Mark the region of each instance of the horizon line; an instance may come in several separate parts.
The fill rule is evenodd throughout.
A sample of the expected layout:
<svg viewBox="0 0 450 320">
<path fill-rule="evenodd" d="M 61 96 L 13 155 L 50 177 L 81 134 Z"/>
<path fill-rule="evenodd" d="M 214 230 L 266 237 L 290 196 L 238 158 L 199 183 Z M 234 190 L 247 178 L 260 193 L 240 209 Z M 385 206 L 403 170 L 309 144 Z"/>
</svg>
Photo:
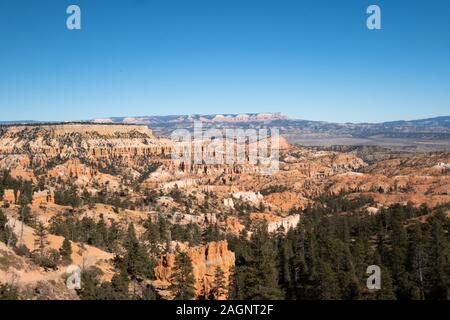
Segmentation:
<svg viewBox="0 0 450 320">
<path fill-rule="evenodd" d="M 0 126 L 23 125 L 67 124 L 82 124 L 86 123 L 93 124 L 107 124 L 114 125 L 112 124 L 135 125 L 147 125 L 144 123 L 118 123 L 112 122 L 110 123 L 94 122 L 100 120 L 110 120 L 124 118 L 133 118 L 138 120 L 141 118 L 151 118 L 174 117 L 192 117 L 190 116 L 208 117 L 220 115 L 225 116 L 253 115 L 266 114 L 286 116 L 288 119 L 276 119 L 266 121 L 262 120 L 237 121 L 233 123 L 257 122 L 288 121 L 302 121 L 317 122 L 335 124 L 380 124 L 396 122 L 406 122 L 417 121 L 434 120 L 442 118 L 450 118 L 450 115 L 444 115 L 422 118 L 391 120 L 376 122 L 369 122 L 365 121 L 361 122 L 354 122 L 350 121 L 342 122 L 334 122 L 322 120 L 313 120 L 309 119 L 295 118 L 281 112 L 260 112 L 258 113 L 237 113 L 229 114 L 225 113 L 209 114 L 179 114 L 157 115 L 129 116 L 114 116 L 98 117 L 90 119 L 80 120 L 12 120 L 0 121 Z"/>
</svg>

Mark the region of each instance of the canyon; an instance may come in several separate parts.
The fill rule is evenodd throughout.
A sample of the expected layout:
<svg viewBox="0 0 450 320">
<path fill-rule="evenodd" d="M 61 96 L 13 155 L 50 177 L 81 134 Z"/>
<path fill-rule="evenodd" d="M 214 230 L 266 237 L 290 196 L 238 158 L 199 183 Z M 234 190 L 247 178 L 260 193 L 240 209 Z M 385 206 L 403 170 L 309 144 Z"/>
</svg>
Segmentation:
<svg viewBox="0 0 450 320">
<path fill-rule="evenodd" d="M 162 136 L 157 136 L 144 124 L 112 124 L 100 119 L 91 124 L 82 123 L 0 126 L 0 168 L 5 185 L 0 191 L 0 204 L 15 235 L 28 250 L 35 250 L 36 223 L 27 225 L 20 221 L 26 199 L 24 194 L 31 191 L 28 203 L 31 214 L 49 230 L 61 217 L 89 218 L 96 223 L 103 221 L 109 227 L 114 225 L 124 230 L 131 224 L 135 227 L 138 239 L 148 246 L 146 219 L 156 222 L 164 219 L 173 227 L 167 244 L 158 244 L 154 270 L 155 278 L 150 284 L 160 297 L 172 299 L 170 290 L 176 255 L 185 252 L 192 262 L 195 281 L 195 297 L 209 296 L 213 287 L 215 271 L 219 267 L 224 274 L 226 286 L 236 262 L 234 252 L 225 238 L 229 236 L 251 235 L 256 225 L 263 224 L 269 233 L 286 233 L 297 226 L 302 219 L 302 212 L 323 196 L 340 196 L 348 199 L 371 198 L 373 203 L 364 207 L 364 212 L 371 214 L 395 204 L 401 204 L 434 208 L 450 203 L 450 152 L 415 153 L 368 162 L 354 153 L 313 148 L 292 144 L 283 140 L 279 158 L 279 171 L 269 176 L 261 174 L 258 169 L 259 164 L 219 164 L 185 163 L 171 159 L 174 142 Z M 0 281 L 6 281 L 12 277 L 25 295 L 33 287 L 45 286 L 64 287 L 65 268 L 61 267 L 48 272 L 2 243 L 0 250 L 0 261 L 10 261 L 0 266 Z M 92 245 L 86 246 L 72 241 L 72 262 L 85 268 L 95 266 L 101 270 L 103 280 L 110 282 L 116 269 L 113 253 Z M 209 122 L 234 123 L 242 121 L 287 121 L 284 116 L 263 114 L 250 117 L 214 116 Z M 174 232 L 181 227 L 197 228 L 202 233 L 215 229 L 222 239 L 206 240 L 187 240 Z M 57 250 L 65 239 L 61 236 L 49 234 L 49 246 Z M 76 298 L 74 291 L 59 289 L 59 298 Z M 226 299 L 226 293 L 222 293 L 216 299 Z M 76 202 L 64 198 L 68 193 Z M 129 119 L 122 122 L 131 123 L 137 122 Z M 116 256 L 122 252 L 119 247 Z"/>
</svg>

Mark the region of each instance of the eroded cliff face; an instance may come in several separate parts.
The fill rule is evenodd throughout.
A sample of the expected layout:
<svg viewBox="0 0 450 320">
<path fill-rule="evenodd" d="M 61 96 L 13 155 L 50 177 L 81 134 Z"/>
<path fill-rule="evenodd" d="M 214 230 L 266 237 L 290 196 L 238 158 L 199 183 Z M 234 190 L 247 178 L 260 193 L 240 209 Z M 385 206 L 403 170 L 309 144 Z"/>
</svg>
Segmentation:
<svg viewBox="0 0 450 320">
<path fill-rule="evenodd" d="M 131 168 L 135 170 L 143 169 L 152 163 L 163 164 L 165 172 L 171 174 L 182 173 L 205 177 L 214 177 L 220 175 L 226 175 L 225 179 L 237 174 L 245 173 L 254 174 L 260 171 L 259 167 L 245 161 L 232 164 L 216 164 L 194 163 L 195 156 L 193 152 L 191 161 L 173 160 L 172 153 L 175 149 L 175 141 L 168 139 L 154 136 L 151 130 L 146 126 L 138 125 L 86 124 L 29 125 L 0 127 L 0 168 L 11 170 L 13 175 L 28 180 L 36 180 L 32 169 L 47 167 L 53 167 L 71 159 L 76 158 L 100 168 L 112 167 Z M 280 141 L 280 149 L 290 148 L 288 144 L 281 136 Z M 206 156 L 206 150 L 211 141 L 207 140 L 201 152 Z M 249 145 L 244 148 L 248 154 Z M 194 153 L 194 146 L 194 141 L 191 148 Z M 149 178 L 149 186 L 153 187 Z M 198 155 L 202 159 L 203 155 Z"/>
<path fill-rule="evenodd" d="M 177 245 L 181 251 L 186 252 L 192 261 L 193 267 L 193 272 L 195 279 L 195 288 L 196 298 L 203 296 L 208 297 L 213 287 L 214 277 L 217 267 L 221 268 L 225 276 L 225 286 L 228 286 L 229 277 L 231 268 L 235 266 L 235 254 L 229 250 L 227 241 L 221 241 L 219 242 L 211 242 L 205 245 L 190 248 L 185 246 Z M 173 270 L 175 263 L 175 253 L 164 254 L 159 260 L 155 270 L 156 280 L 154 284 L 160 294 L 165 297 L 172 296 L 168 289 L 170 285 L 173 274 Z M 223 296 L 219 299 L 225 299 L 227 296 Z"/>
<path fill-rule="evenodd" d="M 55 166 L 47 171 L 47 178 L 52 179 L 58 179 L 61 181 L 67 182 L 71 180 L 74 185 L 81 188 L 85 187 L 89 187 L 94 185 L 100 188 L 106 187 L 108 190 L 112 191 L 119 190 L 121 185 L 121 178 L 108 174 L 100 172 L 98 169 L 90 167 L 84 164 L 77 158 L 72 158 L 60 165 Z"/>
<path fill-rule="evenodd" d="M 417 154 L 411 157 L 407 158 L 385 160 L 363 168 L 360 172 L 351 172 L 339 174 L 331 177 L 323 184 L 325 190 L 329 193 L 335 195 L 342 193 L 351 193 L 353 197 L 364 196 L 372 198 L 380 205 L 387 205 L 410 202 L 414 205 L 418 206 L 424 203 L 431 207 L 433 207 L 450 202 L 450 178 L 449 173 L 450 153 L 433 153 L 431 154 Z"/>
<path fill-rule="evenodd" d="M 135 179 L 141 175 L 144 170 L 154 163 L 163 163 L 170 159 L 172 147 L 172 140 L 155 137 L 150 129 L 144 126 L 132 125 L 69 124 L 61 125 L 33 125 L 2 127 L 0 131 L 0 170 L 8 170 L 13 178 L 37 182 L 36 174 L 43 174 L 50 179 L 60 179 L 64 182 L 76 177 L 75 184 L 80 187 L 95 185 L 103 186 L 107 184 L 110 189 L 118 189 L 122 180 L 120 176 Z"/>
<path fill-rule="evenodd" d="M 193 164 L 171 158 L 174 142 L 167 139 L 155 137 L 147 127 L 139 125 L 73 124 L 59 125 L 34 125 L 2 127 L 0 131 L 0 169 L 9 170 L 12 177 L 37 182 L 36 172 L 40 170 L 50 179 L 74 180 L 77 186 L 98 189 L 107 185 L 110 190 L 118 190 L 125 180 L 138 180 L 142 189 L 150 188 L 168 192 L 176 187 L 187 193 L 198 192 L 214 192 L 224 204 L 235 194 L 266 192 L 256 202 L 240 197 L 244 201 L 254 205 L 261 205 L 285 215 L 292 209 L 303 209 L 320 195 L 346 193 L 375 196 L 383 205 L 410 200 L 417 205 L 421 200 L 433 205 L 448 201 L 450 162 L 450 153 L 417 154 L 410 157 L 386 160 L 369 165 L 353 154 L 328 151 L 319 151 L 281 143 L 279 171 L 269 176 L 261 175 L 258 166 L 249 163 L 239 164 Z M 146 175 L 148 168 L 156 164 L 154 170 Z M 234 207 L 227 204 L 227 208 Z"/>
<path fill-rule="evenodd" d="M 170 154 L 170 140 L 155 137 L 150 129 L 144 126 L 124 125 L 73 124 L 65 124 L 61 125 L 40 125 L 14 126 L 5 128 L 0 137 L 0 154 L 31 154 L 35 156 L 41 154 L 49 157 L 73 155 L 77 155 L 98 157 L 111 156 L 127 156 Z"/>
</svg>

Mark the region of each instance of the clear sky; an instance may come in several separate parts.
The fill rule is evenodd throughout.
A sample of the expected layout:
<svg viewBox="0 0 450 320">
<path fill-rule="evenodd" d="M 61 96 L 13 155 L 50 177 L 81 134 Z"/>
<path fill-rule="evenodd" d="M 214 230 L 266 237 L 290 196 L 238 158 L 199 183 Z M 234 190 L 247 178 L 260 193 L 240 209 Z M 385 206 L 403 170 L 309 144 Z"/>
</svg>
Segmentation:
<svg viewBox="0 0 450 320">
<path fill-rule="evenodd" d="M 15 120 L 76 120 L 112 116 L 262 112 L 282 112 L 296 118 L 331 121 L 373 122 L 450 115 L 450 1 L 446 0 L 139 0 L 0 0 L 0 121 Z M 82 31 L 69 31 L 66 27 L 66 7 L 71 4 L 80 5 L 82 13 Z M 372 32 L 366 28 L 366 10 L 369 4 L 378 4 L 382 11 L 382 30 Z"/>
</svg>

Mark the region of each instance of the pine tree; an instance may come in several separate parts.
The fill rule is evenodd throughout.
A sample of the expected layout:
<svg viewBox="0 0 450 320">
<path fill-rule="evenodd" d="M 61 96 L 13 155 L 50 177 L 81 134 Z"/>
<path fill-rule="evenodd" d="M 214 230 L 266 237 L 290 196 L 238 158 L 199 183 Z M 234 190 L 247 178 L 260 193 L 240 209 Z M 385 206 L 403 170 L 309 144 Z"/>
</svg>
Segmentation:
<svg viewBox="0 0 450 320">
<path fill-rule="evenodd" d="M 350 252 L 350 250 L 347 244 L 342 243 L 343 249 L 342 247 L 343 252 L 340 254 L 341 258 L 340 262 L 334 267 L 339 283 L 341 295 L 342 298 L 348 300 L 354 300 L 359 299 L 361 292 L 357 274 L 354 265 L 353 258 Z"/>
<path fill-rule="evenodd" d="M 153 223 L 152 218 L 149 214 L 147 221 L 143 224 L 143 226 L 146 230 L 144 234 L 145 239 L 149 241 L 151 245 L 157 245 L 160 241 L 160 232 L 157 224 Z"/>
<path fill-rule="evenodd" d="M 293 282 L 292 287 L 292 294 L 294 299 L 314 299 L 314 289 L 315 285 L 314 280 L 314 276 L 316 268 L 317 255 L 316 248 L 316 238 L 307 216 L 305 220 L 300 223 L 297 229 L 296 239 L 293 246 L 294 256 L 292 259 L 291 278 Z"/>
<path fill-rule="evenodd" d="M 81 199 L 78 195 L 78 191 L 76 187 L 75 186 L 71 186 L 70 190 L 69 188 L 68 203 L 73 209 L 74 210 L 82 204 L 82 200 Z"/>
<path fill-rule="evenodd" d="M 43 224 L 44 223 L 39 222 L 36 229 L 34 233 L 35 239 L 34 241 L 35 249 L 39 254 L 41 259 L 45 258 L 44 257 L 45 250 L 49 243 L 48 238 L 48 234 Z"/>
<path fill-rule="evenodd" d="M 217 224 L 209 224 L 207 228 L 205 230 L 202 236 L 203 240 L 204 244 L 205 243 L 223 240 L 222 239 L 221 235 Z"/>
<path fill-rule="evenodd" d="M 225 279 L 225 275 L 222 269 L 218 266 L 215 271 L 213 285 L 212 289 L 210 293 L 210 299 L 215 300 L 224 299 L 222 298 L 227 298 L 228 289 L 226 286 Z"/>
<path fill-rule="evenodd" d="M 239 276 L 239 280 L 242 284 L 242 290 L 240 295 L 243 299 L 250 300 L 273 300 L 283 298 L 283 293 L 278 286 L 277 258 L 274 244 L 267 231 L 267 225 L 265 224 L 255 230 L 252 236 L 249 244 L 250 254 L 246 257 L 238 270 Z"/>
<path fill-rule="evenodd" d="M 109 252 L 114 252 L 117 247 L 117 243 L 121 236 L 121 232 L 118 225 L 118 222 L 115 221 L 111 219 L 110 224 L 110 226 L 107 231 L 107 241 L 105 245 L 105 249 Z"/>
<path fill-rule="evenodd" d="M 341 295 L 339 284 L 336 273 L 334 272 L 329 264 L 320 259 L 317 262 L 317 271 L 315 274 L 315 279 L 316 283 L 315 290 L 315 298 L 321 300 L 331 300 L 340 299 Z"/>
<path fill-rule="evenodd" d="M 448 220 L 442 212 L 437 212 L 430 220 L 427 224 L 427 248 L 428 258 L 427 269 L 425 278 L 427 283 L 427 298 L 432 299 L 447 299 L 450 292 L 450 245 L 449 240 L 446 234 L 448 231 L 444 229 L 444 225 L 447 224 Z"/>
<path fill-rule="evenodd" d="M 101 214 L 99 220 L 96 225 L 96 229 L 95 234 L 93 241 L 93 242 L 95 246 L 100 248 L 104 248 L 107 246 L 108 238 L 108 229 L 106 224 L 104 220 L 103 214 Z"/>
<path fill-rule="evenodd" d="M 124 259 L 127 267 L 127 271 L 130 276 L 135 279 L 138 278 L 150 279 L 153 278 L 153 271 L 154 263 L 150 258 L 145 248 L 138 240 L 136 236 L 134 225 L 131 223 L 129 226 L 126 238 L 124 243 L 124 247 L 126 251 Z"/>
<path fill-rule="evenodd" d="M 111 281 L 111 284 L 116 296 L 122 299 L 123 299 L 128 296 L 130 281 L 127 270 L 127 266 L 125 261 L 121 261 L 120 264 L 119 269 L 119 273 L 114 275 Z"/>
<path fill-rule="evenodd" d="M 401 207 L 395 206 L 391 209 L 391 233 L 390 231 L 391 249 L 389 255 L 389 265 L 396 289 L 397 294 L 402 297 L 407 298 L 409 285 L 408 280 L 408 276 L 405 269 L 408 245 L 408 240 L 405 227 L 403 223 L 404 213 Z"/>
<path fill-rule="evenodd" d="M 66 264 L 70 264 L 72 261 L 71 254 L 72 256 L 72 248 L 71 243 L 68 238 L 64 238 L 64 240 L 60 249 L 59 252 L 61 256 L 62 261 Z"/>
<path fill-rule="evenodd" d="M 47 249 L 48 244 L 49 244 L 47 231 L 42 223 L 38 223 L 34 233 L 35 238 L 34 240 L 35 250 L 32 255 L 32 259 L 33 259 L 35 263 L 39 265 L 45 269 L 56 269 L 60 261 L 60 255 L 58 250 L 51 248 Z"/>
<path fill-rule="evenodd" d="M 185 252 L 182 252 L 177 255 L 175 259 L 175 264 L 172 273 L 171 283 L 170 290 L 176 300 L 192 300 L 195 296 L 195 279 L 193 273 L 193 269 L 192 262 L 190 258 Z"/>
<path fill-rule="evenodd" d="M 279 284 L 282 289 L 285 290 L 287 296 L 292 296 L 291 290 L 292 286 L 291 271 L 291 261 L 293 257 L 292 244 L 290 236 L 290 232 L 285 238 L 284 234 L 279 234 L 277 237 L 277 244 L 279 277 Z"/>
<path fill-rule="evenodd" d="M 390 271 L 386 268 L 382 266 L 380 266 L 381 270 L 381 290 L 377 291 L 375 294 L 375 298 L 379 300 L 397 300 Z"/>
<path fill-rule="evenodd" d="M 236 272 L 236 267 L 234 266 L 230 268 L 229 273 L 229 277 L 228 281 L 229 285 L 228 292 L 228 299 L 231 300 L 237 300 L 237 299 L 239 295 L 239 291 Z"/>
<path fill-rule="evenodd" d="M 381 289 L 374 292 L 368 291 L 366 289 L 366 293 L 363 299 L 370 300 L 396 300 L 396 295 L 394 289 L 393 281 L 389 269 L 384 266 L 381 261 L 381 257 L 378 251 L 379 250 L 375 250 L 369 260 L 369 264 L 379 266 L 381 270 Z M 365 282 L 367 279 L 367 273 L 366 275 Z"/>
<path fill-rule="evenodd" d="M 421 225 L 418 222 L 411 227 L 409 238 L 408 259 L 408 268 L 411 274 L 412 286 L 410 294 L 410 298 L 417 300 L 425 300 L 424 283 L 424 278 L 426 263 L 426 254 L 425 250 L 423 234 Z"/>
<path fill-rule="evenodd" d="M 77 292 L 81 299 L 86 300 L 94 300 L 98 299 L 98 288 L 99 282 L 98 278 L 102 272 L 99 268 L 95 267 L 91 267 L 82 271 L 81 278 L 81 289 L 77 290 Z"/>
</svg>

